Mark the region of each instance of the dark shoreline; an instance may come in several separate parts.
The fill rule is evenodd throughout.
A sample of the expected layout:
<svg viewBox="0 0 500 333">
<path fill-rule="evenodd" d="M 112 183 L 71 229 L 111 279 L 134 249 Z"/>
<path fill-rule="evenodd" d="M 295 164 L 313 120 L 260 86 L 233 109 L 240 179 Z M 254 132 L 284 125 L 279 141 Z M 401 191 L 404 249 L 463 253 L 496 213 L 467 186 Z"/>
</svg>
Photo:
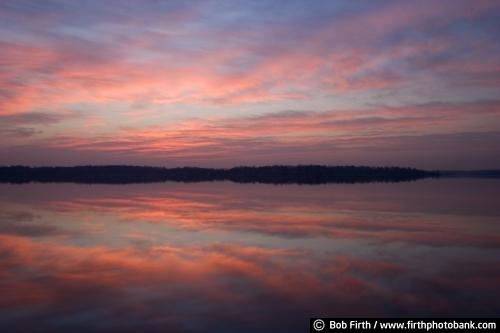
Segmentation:
<svg viewBox="0 0 500 333">
<path fill-rule="evenodd" d="M 36 167 L 16 166 L 0 167 L 0 183 L 28 183 L 32 182 L 49 183 L 58 183 L 63 182 L 93 184 L 119 184 L 148 183 L 172 181 L 181 182 L 231 181 L 239 183 L 297 184 L 355 183 L 412 181 L 425 178 L 441 176 L 439 171 L 428 171 L 411 168 L 391 167 L 337 166 L 306 165 L 292 166 L 277 165 L 273 166 L 247 167 L 243 166 L 226 169 L 204 168 L 191 167 L 169 168 L 141 166 L 116 166 L 85 166 L 63 167 Z"/>
</svg>

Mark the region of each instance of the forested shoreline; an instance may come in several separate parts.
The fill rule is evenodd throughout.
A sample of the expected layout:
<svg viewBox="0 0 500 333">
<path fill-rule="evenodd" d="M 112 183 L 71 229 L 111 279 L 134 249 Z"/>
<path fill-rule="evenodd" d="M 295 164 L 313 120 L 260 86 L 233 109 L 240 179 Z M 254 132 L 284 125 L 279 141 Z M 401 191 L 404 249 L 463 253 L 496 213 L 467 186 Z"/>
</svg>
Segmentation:
<svg viewBox="0 0 500 333">
<path fill-rule="evenodd" d="M 44 183 L 59 182 L 117 184 L 164 182 L 169 181 L 184 182 L 229 181 L 241 183 L 259 183 L 282 184 L 294 183 L 301 184 L 345 183 L 390 182 L 410 181 L 430 177 L 438 177 L 440 172 L 420 170 L 413 168 L 391 167 L 337 166 L 306 165 L 292 166 L 277 165 L 273 166 L 243 166 L 225 169 L 217 168 L 182 167 L 170 168 L 143 166 L 128 166 L 112 165 L 110 166 L 41 167 L 13 166 L 0 167 L 0 182 L 7 183 L 17 183 L 40 182 Z"/>
</svg>

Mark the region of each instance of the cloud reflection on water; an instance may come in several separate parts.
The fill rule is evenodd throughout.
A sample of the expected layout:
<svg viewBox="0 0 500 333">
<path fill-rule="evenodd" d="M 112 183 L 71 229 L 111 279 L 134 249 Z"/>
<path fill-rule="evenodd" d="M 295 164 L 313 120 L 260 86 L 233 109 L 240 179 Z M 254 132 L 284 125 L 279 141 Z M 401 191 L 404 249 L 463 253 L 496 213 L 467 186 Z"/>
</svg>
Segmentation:
<svg viewBox="0 0 500 333">
<path fill-rule="evenodd" d="M 23 329 L 87 331 L 133 331 L 142 330 L 179 332 L 200 331 L 307 331 L 308 318 L 314 316 L 483 316 L 496 315 L 500 309 L 498 297 L 500 271 L 495 263 L 500 254 L 498 211 L 493 209 L 492 195 L 498 192 L 496 184 L 478 181 L 433 180 L 414 183 L 334 186 L 274 186 L 219 183 L 205 184 L 167 184 L 123 186 L 41 185 L 2 185 L 0 225 L 0 321 L 3 327 Z M 457 181 L 470 190 L 456 193 Z"/>
</svg>

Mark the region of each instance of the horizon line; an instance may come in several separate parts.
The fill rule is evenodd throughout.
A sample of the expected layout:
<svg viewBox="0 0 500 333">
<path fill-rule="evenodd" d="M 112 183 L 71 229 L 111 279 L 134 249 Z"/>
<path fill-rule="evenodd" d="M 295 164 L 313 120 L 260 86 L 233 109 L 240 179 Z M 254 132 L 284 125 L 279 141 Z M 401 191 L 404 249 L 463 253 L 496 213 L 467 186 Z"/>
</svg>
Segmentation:
<svg viewBox="0 0 500 333">
<path fill-rule="evenodd" d="M 235 165 L 228 167 L 213 167 L 189 165 L 175 166 L 136 164 L 85 164 L 63 165 L 32 165 L 16 164 L 0 165 L 0 168 L 10 168 L 14 167 L 33 168 L 67 168 L 90 167 L 140 167 L 147 168 L 170 169 L 179 169 L 186 168 L 201 169 L 224 170 L 230 170 L 236 168 L 254 168 L 277 167 L 322 167 L 333 168 L 337 167 L 364 168 L 391 168 L 410 169 L 431 172 L 468 172 L 491 171 L 500 171 L 500 168 L 483 168 L 471 169 L 429 168 L 423 168 L 405 165 L 399 165 L 395 164 L 385 165 L 353 164 L 321 164 L 313 163 L 305 164 L 301 163 L 297 164 L 285 164 L 278 163 L 274 164 L 247 164 Z"/>
</svg>

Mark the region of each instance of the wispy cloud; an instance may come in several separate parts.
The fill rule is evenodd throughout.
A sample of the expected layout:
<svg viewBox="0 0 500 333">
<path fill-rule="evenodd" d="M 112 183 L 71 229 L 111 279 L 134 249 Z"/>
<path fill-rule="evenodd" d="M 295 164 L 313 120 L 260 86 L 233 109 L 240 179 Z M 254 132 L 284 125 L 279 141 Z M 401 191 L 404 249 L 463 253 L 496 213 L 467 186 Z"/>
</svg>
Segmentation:
<svg viewBox="0 0 500 333">
<path fill-rule="evenodd" d="M 474 156 L 481 156 L 478 160 L 467 162 L 468 166 L 485 162 L 492 163 L 498 154 L 494 139 L 498 135 L 500 104 L 495 101 L 461 104 L 428 104 L 409 107 L 376 107 L 359 110 L 335 110 L 322 112 L 306 111 L 290 111 L 243 118 L 192 119 L 150 127 L 123 128 L 108 135 L 93 136 L 56 136 L 40 140 L 39 146 L 32 146 L 31 150 L 47 148 L 64 152 L 110 153 L 116 162 L 140 164 L 144 161 L 153 161 L 157 165 L 162 159 L 166 165 L 206 163 L 212 159 L 228 166 L 244 162 L 261 164 L 309 161 L 317 163 L 363 163 L 390 164 L 391 159 L 405 165 L 415 163 L 432 167 L 452 167 L 458 160 L 464 163 L 471 155 L 470 150 L 474 150 Z M 375 158 L 370 152 L 380 152 L 379 158 Z M 435 157 L 444 156 L 429 164 Z M 481 149 L 473 149 L 480 143 Z M 403 157 L 405 152 L 412 157 Z"/>
<path fill-rule="evenodd" d="M 2 3 L 0 33 L 0 114 L 5 121 L 24 125 L 3 130 L 4 136 L 31 133 L 31 145 L 40 146 L 42 142 L 36 134 L 58 122 L 58 130 L 50 133 L 47 148 L 56 147 L 147 153 L 180 155 L 179 151 L 190 149 L 192 156 L 217 157 L 246 140 L 252 141 L 245 147 L 282 144 L 304 146 L 305 142 L 313 143 L 323 136 L 368 137 L 378 130 L 407 135 L 437 134 L 440 126 L 442 136 L 460 132 L 494 132 L 499 130 L 494 115 L 468 116 L 464 112 L 458 119 L 430 104 L 425 116 L 411 105 L 440 102 L 447 103 L 479 104 L 497 98 L 496 88 L 500 79 L 500 48 L 498 32 L 499 4 L 493 1 L 448 1 L 416 3 L 405 1 L 370 2 L 346 4 L 331 1 L 299 2 L 292 4 L 264 1 L 253 4 L 245 2 L 179 2 L 135 4 L 89 2 L 82 5 L 56 1 L 42 4 L 32 2 Z M 275 110 L 284 109 L 296 104 L 298 109 L 329 110 L 341 100 L 346 109 L 357 109 L 370 104 L 399 105 L 398 116 L 387 116 L 375 107 L 373 114 L 347 113 L 343 116 L 322 112 L 272 125 Z M 100 116 L 99 130 L 89 122 L 86 128 L 93 138 L 77 138 L 75 127 L 65 123 L 70 119 L 60 119 L 56 110 L 85 110 L 93 120 Z M 249 120 L 249 106 L 271 115 Z M 208 122 L 190 120 L 194 114 Z M 218 117 L 226 118 L 220 122 L 209 120 Z M 168 124 L 155 128 L 151 123 Z M 303 131 L 298 129 L 304 121 Z"/>
</svg>

